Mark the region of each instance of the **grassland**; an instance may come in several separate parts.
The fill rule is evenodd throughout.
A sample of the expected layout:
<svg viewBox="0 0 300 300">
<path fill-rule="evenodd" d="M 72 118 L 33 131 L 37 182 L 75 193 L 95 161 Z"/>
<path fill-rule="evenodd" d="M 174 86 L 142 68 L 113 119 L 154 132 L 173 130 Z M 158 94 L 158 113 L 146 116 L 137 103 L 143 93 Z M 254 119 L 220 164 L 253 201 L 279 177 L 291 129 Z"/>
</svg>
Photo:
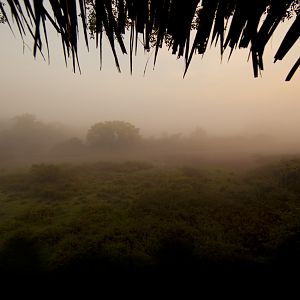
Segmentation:
<svg viewBox="0 0 300 300">
<path fill-rule="evenodd" d="M 159 167 L 143 162 L 68 164 L 37 164 L 28 169 L 10 172 L 2 171 L 0 178 L 0 269 L 3 276 L 83 276 L 91 276 L 95 278 L 112 278 L 134 276 L 139 279 L 141 275 L 168 277 L 184 276 L 213 278 L 233 275 L 237 277 L 254 273 L 262 277 L 277 274 L 291 274 L 300 267 L 300 159 L 283 161 L 243 173 L 224 170 L 183 167 Z"/>
</svg>

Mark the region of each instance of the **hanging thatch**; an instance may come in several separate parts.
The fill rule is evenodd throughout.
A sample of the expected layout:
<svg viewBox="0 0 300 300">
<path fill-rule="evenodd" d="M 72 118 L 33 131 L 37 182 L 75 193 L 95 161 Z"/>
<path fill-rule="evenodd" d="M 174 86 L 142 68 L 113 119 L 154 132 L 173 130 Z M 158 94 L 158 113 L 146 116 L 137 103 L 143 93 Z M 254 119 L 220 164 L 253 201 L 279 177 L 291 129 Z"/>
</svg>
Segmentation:
<svg viewBox="0 0 300 300">
<path fill-rule="evenodd" d="M 255 78 L 263 68 L 263 53 L 266 45 L 282 20 L 288 17 L 292 14 L 296 15 L 295 19 L 279 48 L 275 56 L 275 61 L 282 60 L 298 39 L 300 34 L 300 17 L 299 12 L 300 0 L 188 0 L 22 0 L 0 0 L 0 8 L 2 16 L 11 27 L 10 15 L 17 26 L 21 36 L 29 33 L 34 39 L 33 52 L 35 56 L 38 50 L 42 50 L 44 42 L 48 47 L 47 30 L 50 25 L 60 33 L 65 57 L 71 56 L 73 61 L 73 68 L 78 63 L 77 48 L 79 26 L 82 26 L 87 47 L 89 46 L 88 35 L 91 29 L 101 50 L 103 33 L 107 36 L 114 56 L 117 67 L 120 70 L 116 49 L 116 45 L 120 46 L 122 53 L 128 53 L 123 41 L 123 36 L 126 31 L 130 31 L 130 40 L 129 51 L 131 66 L 133 53 L 137 46 L 138 35 L 143 34 L 144 49 L 148 50 L 153 46 L 155 50 L 155 62 L 159 50 L 166 41 L 173 54 L 186 59 L 186 72 L 195 53 L 204 54 L 209 43 L 219 43 L 221 56 L 226 48 L 230 47 L 230 54 L 237 48 L 250 48 L 254 74 Z M 300 58 L 287 76 L 286 80 L 290 80 L 300 63 Z M 190 34 L 192 29 L 196 30 L 195 38 L 191 41 Z"/>
</svg>

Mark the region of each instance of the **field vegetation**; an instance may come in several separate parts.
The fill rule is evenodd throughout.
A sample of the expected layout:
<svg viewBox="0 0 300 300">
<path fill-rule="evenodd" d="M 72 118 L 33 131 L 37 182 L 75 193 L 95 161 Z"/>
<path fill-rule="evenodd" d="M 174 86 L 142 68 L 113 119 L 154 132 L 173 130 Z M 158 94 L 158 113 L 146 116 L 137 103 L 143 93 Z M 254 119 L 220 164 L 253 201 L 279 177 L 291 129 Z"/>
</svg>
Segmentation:
<svg viewBox="0 0 300 300">
<path fill-rule="evenodd" d="M 142 278 L 182 283 L 185 279 L 189 282 L 212 282 L 230 280 L 249 282 L 246 278 L 262 282 L 272 278 L 274 283 L 279 278 L 292 276 L 300 267 L 300 157 L 296 154 L 279 155 L 275 148 L 270 152 L 270 140 L 264 136 L 242 137 L 212 137 L 200 128 L 185 136 L 177 134 L 146 138 L 140 135 L 139 129 L 127 122 L 118 121 L 97 123 L 87 132 L 86 137 L 73 135 L 73 131 L 59 124 L 51 124 L 39 121 L 33 115 L 22 115 L 0 125 L 0 273 L 3 278 L 13 277 L 42 279 L 46 282 L 60 278 L 65 280 L 87 279 L 99 282 L 123 282 L 130 278 L 141 284 Z"/>
<path fill-rule="evenodd" d="M 200 276 L 219 276 L 250 273 L 257 270 L 259 274 L 273 274 L 299 268 L 300 202 L 300 159 L 286 159 L 247 172 L 243 172 L 195 167 L 159 167 L 146 162 L 131 161 L 125 162 L 105 162 L 74 164 L 35 164 L 28 169 L 2 173 L 0 179 L 0 269 L 3 274 L 35 275 L 82 274 L 108 278 L 126 274 L 168 274 L 172 276 L 180 274 L 196 274 Z"/>
</svg>

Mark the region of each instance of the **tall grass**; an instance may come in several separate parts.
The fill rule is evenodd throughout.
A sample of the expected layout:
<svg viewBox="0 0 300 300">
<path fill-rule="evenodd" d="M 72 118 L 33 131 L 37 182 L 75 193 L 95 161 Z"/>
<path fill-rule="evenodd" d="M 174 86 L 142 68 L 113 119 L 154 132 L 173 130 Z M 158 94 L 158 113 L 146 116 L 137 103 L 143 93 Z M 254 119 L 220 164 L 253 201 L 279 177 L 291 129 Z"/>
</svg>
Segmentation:
<svg viewBox="0 0 300 300">
<path fill-rule="evenodd" d="M 184 168 L 159 168 L 138 162 L 106 164 L 101 163 L 77 165 L 35 165 L 26 173 L 2 175 L 0 179 L 0 268 L 2 273 L 17 273 L 70 274 L 95 274 L 99 276 L 117 273 L 167 274 L 171 276 L 185 272 L 204 274 L 235 272 L 282 270 L 289 266 L 295 269 L 299 266 L 300 195 L 298 186 L 299 160 L 290 160 L 257 169 L 246 174 L 236 174 L 225 171 Z"/>
</svg>

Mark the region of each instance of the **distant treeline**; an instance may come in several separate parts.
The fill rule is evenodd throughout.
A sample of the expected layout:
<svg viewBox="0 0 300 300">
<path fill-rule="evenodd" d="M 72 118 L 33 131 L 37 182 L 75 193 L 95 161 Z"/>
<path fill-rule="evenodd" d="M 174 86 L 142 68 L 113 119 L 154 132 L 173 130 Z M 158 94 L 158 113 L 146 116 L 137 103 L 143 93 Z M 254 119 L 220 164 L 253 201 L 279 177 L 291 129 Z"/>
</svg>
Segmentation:
<svg viewBox="0 0 300 300">
<path fill-rule="evenodd" d="M 263 135 L 249 136 L 229 136 L 217 137 L 211 136 L 202 128 L 198 127 L 188 134 L 175 133 L 158 136 L 145 137 L 140 133 L 140 129 L 128 122 L 122 121 L 109 121 L 94 123 L 85 134 L 79 133 L 65 125 L 58 123 L 47 123 L 39 120 L 34 115 L 28 114 L 15 116 L 15 117 L 7 121 L 0 121 L 0 162 L 17 161 L 27 160 L 32 161 L 36 159 L 56 159 L 79 158 L 92 159 L 101 157 L 103 159 L 106 157 L 112 159 L 112 155 L 122 158 L 128 157 L 129 158 L 135 157 L 143 159 L 155 159 L 165 157 L 171 158 L 177 155 L 185 154 L 191 157 L 200 153 L 213 152 L 217 153 L 226 152 L 241 152 L 250 153 L 261 150 L 266 149 L 272 141 L 271 138 Z"/>
</svg>

